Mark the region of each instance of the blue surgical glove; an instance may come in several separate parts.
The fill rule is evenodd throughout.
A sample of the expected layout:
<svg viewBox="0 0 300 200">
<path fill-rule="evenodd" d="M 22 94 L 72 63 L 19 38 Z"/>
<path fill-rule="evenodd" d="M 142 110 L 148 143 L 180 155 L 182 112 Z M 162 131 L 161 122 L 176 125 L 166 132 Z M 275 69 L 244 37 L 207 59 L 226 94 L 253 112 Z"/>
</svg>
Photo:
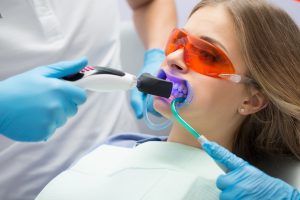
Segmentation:
<svg viewBox="0 0 300 200">
<path fill-rule="evenodd" d="M 220 199 L 223 200 L 241 200 L 239 199 L 248 200 L 260 199 L 273 200 L 300 200 L 300 195 L 299 191 L 291 186 L 285 182 L 279 179 L 271 177 L 242 159 L 238 157 L 226 149 L 218 145 L 217 143 L 206 140 L 202 141 L 202 142 L 202 148 L 217 162 L 226 167 L 228 171 L 227 174 L 219 176 L 217 180 L 217 187 L 221 190 Z"/>
<path fill-rule="evenodd" d="M 0 133 L 9 138 L 18 141 L 38 141 L 45 140 L 54 133 L 55 130 L 66 122 L 67 118 L 76 114 L 78 105 L 79 105 L 86 101 L 86 94 L 84 90 L 66 81 L 58 79 L 68 75 L 76 73 L 86 66 L 88 60 L 84 58 L 82 59 L 70 62 L 63 62 L 36 68 L 30 71 L 12 77 L 0 82 L 0 91 L 1 95 L 0 100 Z"/>
<path fill-rule="evenodd" d="M 144 64 L 142 69 L 139 74 L 145 73 L 149 73 L 155 76 L 156 76 L 163 61 L 164 61 L 165 57 L 164 51 L 160 49 L 151 49 L 145 52 L 144 59 Z M 137 118 L 140 119 L 143 117 L 144 102 L 146 99 L 146 94 L 140 92 L 135 88 L 131 90 L 130 95 L 130 100 L 131 106 Z M 153 100 L 152 97 L 147 105 L 147 110 L 152 113 L 158 116 L 160 116 L 160 114 L 155 111 L 153 107 L 153 103 L 152 102 Z"/>
</svg>

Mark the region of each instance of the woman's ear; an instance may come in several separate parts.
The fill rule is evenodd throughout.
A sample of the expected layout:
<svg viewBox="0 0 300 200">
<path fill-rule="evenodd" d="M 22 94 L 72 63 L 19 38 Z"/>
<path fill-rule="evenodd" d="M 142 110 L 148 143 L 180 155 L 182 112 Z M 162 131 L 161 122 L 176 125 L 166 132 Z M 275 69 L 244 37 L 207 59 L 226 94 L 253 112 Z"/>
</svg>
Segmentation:
<svg viewBox="0 0 300 200">
<path fill-rule="evenodd" d="M 250 89 L 250 93 L 249 96 L 244 98 L 243 102 L 242 102 L 238 111 L 241 115 L 249 115 L 258 112 L 264 108 L 268 105 L 268 101 L 266 97 L 263 93 L 256 89 L 252 89 L 254 88 Z"/>
</svg>

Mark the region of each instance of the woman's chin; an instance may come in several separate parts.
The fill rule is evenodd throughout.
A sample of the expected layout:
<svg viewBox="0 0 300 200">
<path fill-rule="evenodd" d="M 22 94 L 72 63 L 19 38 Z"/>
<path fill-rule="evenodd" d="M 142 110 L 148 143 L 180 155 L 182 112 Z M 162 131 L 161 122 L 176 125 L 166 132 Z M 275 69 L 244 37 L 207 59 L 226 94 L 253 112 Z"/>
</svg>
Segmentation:
<svg viewBox="0 0 300 200">
<path fill-rule="evenodd" d="M 159 97 L 154 97 L 153 105 L 154 109 L 166 118 L 168 119 L 171 118 L 172 114 L 170 108 L 170 104 L 166 99 Z"/>
</svg>

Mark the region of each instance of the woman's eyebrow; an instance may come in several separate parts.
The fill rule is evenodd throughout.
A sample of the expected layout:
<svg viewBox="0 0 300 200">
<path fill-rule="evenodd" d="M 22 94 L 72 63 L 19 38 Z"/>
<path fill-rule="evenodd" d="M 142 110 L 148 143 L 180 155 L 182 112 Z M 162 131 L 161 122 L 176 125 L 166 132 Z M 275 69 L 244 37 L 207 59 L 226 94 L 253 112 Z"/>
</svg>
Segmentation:
<svg viewBox="0 0 300 200">
<path fill-rule="evenodd" d="M 223 44 L 218 41 L 210 37 L 206 36 L 201 36 L 200 38 L 207 41 L 208 42 L 221 47 L 222 49 L 228 53 L 227 49 L 226 49 Z"/>
</svg>

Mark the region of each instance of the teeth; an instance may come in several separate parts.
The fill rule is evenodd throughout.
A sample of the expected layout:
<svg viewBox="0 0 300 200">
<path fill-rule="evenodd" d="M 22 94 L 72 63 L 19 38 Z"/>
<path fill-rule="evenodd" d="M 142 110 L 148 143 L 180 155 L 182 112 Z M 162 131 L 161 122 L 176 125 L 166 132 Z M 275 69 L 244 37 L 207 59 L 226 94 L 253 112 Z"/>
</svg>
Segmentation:
<svg viewBox="0 0 300 200">
<path fill-rule="evenodd" d="M 185 88 L 184 84 L 180 84 L 178 88 L 179 91 L 181 91 Z"/>
<path fill-rule="evenodd" d="M 180 79 L 176 77 L 171 76 L 171 74 L 168 78 L 168 74 L 165 80 L 168 81 L 173 82 L 173 85 L 171 97 L 168 98 L 171 100 L 171 101 L 176 98 L 181 97 L 185 97 L 185 98 L 187 97 L 188 89 L 186 85 L 184 84 L 186 83 L 185 80 L 181 79 Z"/>
<path fill-rule="evenodd" d="M 174 95 L 172 96 L 176 96 L 174 97 L 178 96 L 179 92 L 180 91 L 176 90 L 172 93 Z"/>
<path fill-rule="evenodd" d="M 172 92 L 172 96 L 174 96 L 174 98 L 179 97 L 186 97 L 187 95 L 187 91 L 188 93 L 187 87 L 183 84 L 174 84 L 173 90 Z"/>
<path fill-rule="evenodd" d="M 178 84 L 176 82 L 173 87 L 173 89 L 178 89 Z"/>
</svg>

